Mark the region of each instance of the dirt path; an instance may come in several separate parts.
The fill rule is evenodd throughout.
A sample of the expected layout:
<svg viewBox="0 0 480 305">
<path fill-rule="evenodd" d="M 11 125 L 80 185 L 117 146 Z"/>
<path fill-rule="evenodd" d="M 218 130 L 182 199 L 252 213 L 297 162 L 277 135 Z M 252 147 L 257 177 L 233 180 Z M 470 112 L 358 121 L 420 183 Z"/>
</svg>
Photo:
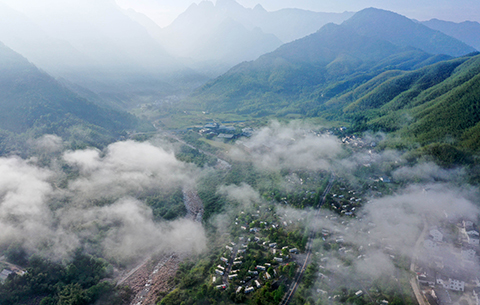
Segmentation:
<svg viewBox="0 0 480 305">
<path fill-rule="evenodd" d="M 184 203 L 187 210 L 187 213 L 186 218 L 189 219 L 199 222 L 203 222 L 202 221 L 204 210 L 203 203 L 198 195 L 196 189 L 192 188 L 184 187 L 182 191 L 183 191 L 183 193 Z"/>
<path fill-rule="evenodd" d="M 157 299 L 160 293 L 166 293 L 172 289 L 169 284 L 169 280 L 177 272 L 179 264 L 182 260 L 180 257 L 173 253 L 162 256 L 154 266 L 147 263 L 137 270 L 135 274 L 125 281 L 124 284 L 129 286 L 133 291 L 135 296 L 130 303 L 130 305 L 152 305 L 156 304 Z"/>
</svg>

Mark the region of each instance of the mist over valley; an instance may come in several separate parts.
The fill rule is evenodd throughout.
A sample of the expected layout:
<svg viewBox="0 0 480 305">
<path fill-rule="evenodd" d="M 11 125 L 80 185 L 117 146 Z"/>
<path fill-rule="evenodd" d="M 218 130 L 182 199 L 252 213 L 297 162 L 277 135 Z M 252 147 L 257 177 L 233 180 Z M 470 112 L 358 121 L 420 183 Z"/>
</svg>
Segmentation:
<svg viewBox="0 0 480 305">
<path fill-rule="evenodd" d="M 480 9 L 472 2 L 469 9 L 448 3 L 375 3 L 367 0 L 350 3 L 245 1 L 225 0 L 211 1 L 49 0 L 0 0 L 0 305 L 108 304 L 478 304 L 480 289 L 479 247 L 480 119 L 480 24 L 471 15 Z"/>
</svg>

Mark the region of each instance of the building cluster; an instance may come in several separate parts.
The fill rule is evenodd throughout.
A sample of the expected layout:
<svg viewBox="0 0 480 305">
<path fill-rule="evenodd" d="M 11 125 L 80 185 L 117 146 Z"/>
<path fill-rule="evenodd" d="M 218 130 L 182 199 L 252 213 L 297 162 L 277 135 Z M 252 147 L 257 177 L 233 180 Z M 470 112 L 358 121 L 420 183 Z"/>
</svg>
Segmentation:
<svg viewBox="0 0 480 305">
<path fill-rule="evenodd" d="M 453 238 L 445 239 L 446 234 L 444 230 L 436 227 L 429 228 L 428 236 L 424 241 L 423 245 L 426 250 L 423 261 L 427 261 L 429 263 L 418 264 L 416 269 L 418 282 L 428 288 L 429 295 L 437 304 L 453 304 L 459 293 L 475 302 L 475 304 L 480 305 L 480 297 L 478 294 L 480 291 L 480 273 L 478 267 L 479 232 L 474 223 L 469 220 L 462 220 L 457 226 L 456 234 Z"/>
<path fill-rule="evenodd" d="M 330 206 L 330 209 L 334 211 L 339 214 L 342 214 L 346 216 L 355 216 L 356 211 L 362 204 L 362 199 L 359 195 L 359 192 L 352 190 L 346 191 L 345 188 L 340 188 L 338 193 L 333 193 L 331 202 L 329 202 Z"/>
<path fill-rule="evenodd" d="M 249 224 L 241 225 L 241 217 L 237 217 L 235 225 L 239 227 L 240 236 L 237 243 L 231 242 L 225 245 L 225 251 L 220 258 L 212 277 L 212 283 L 218 289 L 222 290 L 231 285 L 236 285 L 235 293 L 243 293 L 247 294 L 251 293 L 265 285 L 266 282 L 270 282 L 278 281 L 281 268 L 292 262 L 293 255 L 300 253 L 298 249 L 292 246 L 280 245 L 276 242 L 269 241 L 267 237 L 268 232 L 279 228 L 281 224 L 259 221 L 262 217 L 260 209 L 254 213 L 248 214 L 248 218 L 256 219 Z M 254 260 L 249 259 L 251 255 L 255 256 Z"/>
<path fill-rule="evenodd" d="M 222 125 L 218 123 L 214 122 L 212 123 L 208 123 L 203 126 L 199 131 L 200 134 L 209 137 L 216 137 L 220 139 L 230 140 L 235 139 L 239 137 L 251 137 L 255 131 L 251 128 L 243 128 L 241 132 L 238 132 L 236 128 L 233 126 Z"/>
<path fill-rule="evenodd" d="M 3 269 L 0 273 L 0 283 L 5 281 L 7 279 L 9 275 L 14 274 L 21 276 L 25 274 L 26 272 L 26 271 L 12 265 L 7 269 L 8 268 Z"/>
<path fill-rule="evenodd" d="M 377 145 L 377 143 L 373 141 L 369 141 L 361 138 L 359 138 L 354 135 L 349 135 L 342 138 L 342 143 L 355 147 L 359 148 L 372 147 L 376 147 Z"/>
</svg>

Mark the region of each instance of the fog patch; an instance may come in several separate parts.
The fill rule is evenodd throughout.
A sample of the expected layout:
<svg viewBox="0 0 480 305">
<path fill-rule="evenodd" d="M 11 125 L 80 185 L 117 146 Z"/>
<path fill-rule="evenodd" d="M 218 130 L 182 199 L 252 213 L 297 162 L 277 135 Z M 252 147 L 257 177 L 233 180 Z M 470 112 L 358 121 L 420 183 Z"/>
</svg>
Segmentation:
<svg viewBox="0 0 480 305">
<path fill-rule="evenodd" d="M 164 249 L 170 251 L 188 252 L 193 251 L 197 252 L 203 250 L 206 244 L 206 238 L 202 225 L 189 220 L 183 219 L 167 223 L 157 223 L 153 221 L 152 211 L 144 203 L 132 198 L 124 198 L 111 205 L 86 209 L 71 209 L 61 212 L 61 227 L 65 230 L 77 231 L 77 236 L 96 238 L 100 234 L 104 236 L 101 245 L 104 255 L 108 258 L 123 261 L 128 260 Z"/>
<path fill-rule="evenodd" d="M 59 161 L 50 162 L 50 168 L 41 167 L 33 160 L 25 160 L 18 158 L 0 158 L 0 246 L 7 246 L 13 242 L 20 244 L 30 253 L 39 253 L 54 259 L 61 260 L 69 257 L 73 251 L 80 247 L 91 253 L 95 253 L 118 262 L 128 262 L 157 251 L 199 252 L 204 250 L 206 243 L 205 233 L 201 224 L 185 219 L 159 223 L 153 220 L 152 210 L 143 202 L 135 198 L 135 195 L 141 195 L 186 185 L 193 186 L 199 170 L 195 167 L 177 160 L 172 152 L 148 143 L 140 143 L 127 141 L 113 144 L 103 151 L 92 149 L 64 152 Z M 45 137 L 38 142 L 38 146 L 47 151 L 58 150 L 61 143 L 57 137 Z M 71 167 L 67 171 L 75 171 L 66 187 L 58 186 L 59 177 L 64 178 L 69 174 L 61 170 L 57 163 L 63 163 Z"/>
<path fill-rule="evenodd" d="M 411 181 L 418 182 L 431 183 L 437 181 L 442 181 L 446 182 L 451 181 L 459 181 L 463 180 L 466 174 L 464 168 L 449 169 L 445 169 L 432 162 L 425 162 L 427 163 L 422 163 L 412 166 L 408 166 L 400 168 L 392 172 L 392 178 L 397 181 Z"/>
<path fill-rule="evenodd" d="M 64 148 L 64 146 L 63 139 L 55 135 L 45 135 L 41 137 L 32 141 L 31 140 L 31 145 L 36 152 L 44 154 L 53 154 L 61 152 Z"/>
<path fill-rule="evenodd" d="M 330 161 L 342 152 L 341 143 L 338 139 L 334 137 L 313 132 L 310 127 L 292 123 L 285 125 L 275 121 L 256 132 L 251 138 L 238 143 L 236 147 L 230 151 L 231 157 L 236 160 L 249 161 L 259 168 L 273 171 L 282 169 L 299 170 L 311 170 L 330 169 Z"/>
<path fill-rule="evenodd" d="M 198 170 L 193 166 L 177 160 L 174 153 L 148 143 L 140 143 L 132 141 L 113 143 L 106 150 L 104 156 L 99 150 L 93 149 L 66 152 L 63 157 L 67 164 L 77 167 L 82 175 L 69 183 L 69 190 L 84 199 L 101 198 L 117 198 L 127 195 L 132 195 L 161 188 L 168 188 L 181 185 L 194 185 Z"/>
</svg>

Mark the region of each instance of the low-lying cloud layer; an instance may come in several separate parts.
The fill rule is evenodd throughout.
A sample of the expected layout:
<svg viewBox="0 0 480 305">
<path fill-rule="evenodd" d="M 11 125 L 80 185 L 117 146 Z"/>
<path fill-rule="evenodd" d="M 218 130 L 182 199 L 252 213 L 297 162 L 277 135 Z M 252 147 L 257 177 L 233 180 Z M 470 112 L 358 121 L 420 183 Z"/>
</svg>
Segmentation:
<svg viewBox="0 0 480 305">
<path fill-rule="evenodd" d="M 14 241 L 23 244 L 26 249 L 32 252 L 40 252 L 58 259 L 67 257 L 74 250 L 79 247 L 100 253 L 107 257 L 120 261 L 127 261 L 150 252 L 159 250 L 174 251 L 202 251 L 206 243 L 204 232 L 201 224 L 183 219 L 172 222 L 158 223 L 154 222 L 151 209 L 134 196 L 195 183 L 196 168 L 177 160 L 172 152 L 148 143 L 141 143 L 127 141 L 112 144 L 103 152 L 93 149 L 66 152 L 53 164 L 64 163 L 73 169 L 73 177 L 65 188 L 58 187 L 57 183 L 66 177 L 67 173 L 49 168 L 43 168 L 35 164 L 36 159 L 26 160 L 18 158 L 0 158 L 0 242 L 0 246 L 5 246 Z M 37 142 L 38 150 L 43 148 L 48 152 L 57 151 L 62 144 L 57 137 L 47 137 Z"/>
<path fill-rule="evenodd" d="M 253 136 L 250 139 L 243 141 L 242 148 L 237 148 L 231 151 L 231 157 L 238 160 L 247 160 L 252 162 L 258 167 L 262 169 L 273 170 L 278 170 L 284 168 L 298 170 L 306 169 L 311 170 L 330 169 L 332 165 L 330 161 L 341 153 L 341 142 L 335 137 L 314 133 L 311 129 L 306 126 L 301 126 L 296 124 L 284 125 L 273 121 L 270 125 L 261 129 Z"/>
</svg>

